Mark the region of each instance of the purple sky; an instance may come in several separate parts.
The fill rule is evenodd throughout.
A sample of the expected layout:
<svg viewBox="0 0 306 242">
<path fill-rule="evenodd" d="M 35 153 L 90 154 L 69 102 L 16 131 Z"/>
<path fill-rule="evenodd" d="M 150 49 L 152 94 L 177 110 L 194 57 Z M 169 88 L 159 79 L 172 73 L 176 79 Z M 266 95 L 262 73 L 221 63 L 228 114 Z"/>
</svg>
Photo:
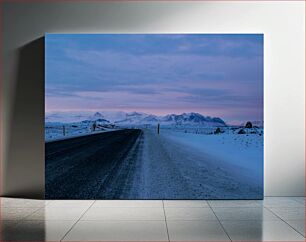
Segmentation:
<svg viewBox="0 0 306 242">
<path fill-rule="evenodd" d="M 46 111 L 137 111 L 159 115 L 172 113 L 197 112 L 207 115 L 220 117 L 229 123 L 237 123 L 249 120 L 263 120 L 263 35 L 257 34 L 242 35 L 224 34 L 149 35 L 91 34 L 46 34 Z"/>
</svg>

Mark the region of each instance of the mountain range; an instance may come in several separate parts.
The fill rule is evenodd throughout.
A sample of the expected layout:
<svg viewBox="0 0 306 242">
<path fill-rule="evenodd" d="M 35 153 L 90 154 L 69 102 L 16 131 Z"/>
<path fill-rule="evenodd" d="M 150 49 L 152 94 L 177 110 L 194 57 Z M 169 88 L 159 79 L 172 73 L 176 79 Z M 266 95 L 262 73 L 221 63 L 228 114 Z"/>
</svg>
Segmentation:
<svg viewBox="0 0 306 242">
<path fill-rule="evenodd" d="M 204 116 L 204 115 L 194 112 L 178 114 L 169 114 L 162 116 L 138 112 L 124 112 L 121 111 L 117 112 L 99 112 L 91 113 L 87 112 L 79 113 L 71 113 L 65 112 L 59 113 L 47 113 L 45 117 L 45 122 L 58 122 L 62 123 L 81 122 L 90 122 L 95 121 L 103 124 L 107 124 L 112 123 L 119 126 L 134 125 L 151 125 L 159 123 L 165 125 L 181 125 L 204 126 L 226 126 L 226 124 L 221 118 L 217 117 Z"/>
</svg>

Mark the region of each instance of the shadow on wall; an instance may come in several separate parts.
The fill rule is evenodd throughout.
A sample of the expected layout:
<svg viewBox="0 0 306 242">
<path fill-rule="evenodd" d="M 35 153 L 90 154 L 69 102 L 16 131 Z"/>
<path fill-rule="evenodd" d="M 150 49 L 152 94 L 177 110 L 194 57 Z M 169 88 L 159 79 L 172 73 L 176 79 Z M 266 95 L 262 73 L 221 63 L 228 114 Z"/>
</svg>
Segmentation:
<svg viewBox="0 0 306 242">
<path fill-rule="evenodd" d="M 8 138 L 7 161 L 3 173 L 5 175 L 3 183 L 4 196 L 13 197 L 44 198 L 44 173 L 40 172 L 44 169 L 44 36 L 18 49 L 18 66 L 16 75 L 16 79 L 12 109 L 10 112 L 10 129 L 8 133 Z"/>
</svg>

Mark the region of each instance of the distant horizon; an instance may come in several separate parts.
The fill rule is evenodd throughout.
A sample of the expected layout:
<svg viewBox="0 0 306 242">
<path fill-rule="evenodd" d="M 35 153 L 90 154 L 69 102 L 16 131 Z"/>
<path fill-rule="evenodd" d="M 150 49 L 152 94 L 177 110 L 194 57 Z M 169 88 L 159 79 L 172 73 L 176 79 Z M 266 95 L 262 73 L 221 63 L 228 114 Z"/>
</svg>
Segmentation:
<svg viewBox="0 0 306 242">
<path fill-rule="evenodd" d="M 249 120 L 263 121 L 263 34 L 258 34 L 46 34 L 45 42 L 46 50 L 45 58 L 46 62 L 45 109 L 46 113 L 57 112 L 94 112 L 98 110 L 109 112 L 141 112 L 160 116 L 173 113 L 178 114 L 194 112 L 199 113 L 205 116 L 218 117 L 228 123 L 240 123 Z"/>
<path fill-rule="evenodd" d="M 182 112 L 172 112 L 168 113 L 158 114 L 147 112 L 138 111 L 134 110 L 133 111 L 113 110 L 82 110 L 58 111 L 55 110 L 51 111 L 45 112 L 45 117 L 46 119 L 46 115 L 51 114 L 57 113 L 62 114 L 91 114 L 100 113 L 102 114 L 107 112 L 110 113 L 120 113 L 118 112 L 127 113 L 132 113 L 136 112 L 137 113 L 149 115 L 153 115 L 158 117 L 162 117 L 168 115 L 173 115 L 171 114 L 178 115 L 193 113 L 197 113 L 205 117 L 218 118 L 222 119 L 226 124 L 232 125 L 236 125 L 250 121 L 252 122 L 254 121 L 258 121 L 262 122 L 265 120 L 257 120 L 249 119 L 237 121 L 234 121 L 230 122 L 220 116 L 216 116 L 208 115 L 204 113 L 194 111 Z"/>
</svg>

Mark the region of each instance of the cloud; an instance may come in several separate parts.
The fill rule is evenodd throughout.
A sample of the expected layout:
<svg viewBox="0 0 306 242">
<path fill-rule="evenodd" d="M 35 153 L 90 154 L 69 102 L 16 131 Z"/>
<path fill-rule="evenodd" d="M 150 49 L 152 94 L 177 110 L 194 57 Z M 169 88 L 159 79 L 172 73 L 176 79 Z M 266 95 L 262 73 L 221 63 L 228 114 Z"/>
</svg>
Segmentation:
<svg viewBox="0 0 306 242">
<path fill-rule="evenodd" d="M 88 89 L 107 88 L 116 88 L 117 86 L 153 83 L 176 83 L 188 80 L 196 81 L 200 81 L 204 84 L 209 81 L 221 81 L 227 79 L 234 79 L 237 81 L 251 81 L 262 78 L 261 63 L 260 58 L 250 59 L 223 57 L 208 57 L 199 55 L 173 54 L 137 55 L 106 51 L 85 51 L 67 50 L 67 57 L 74 61 L 69 63 L 50 63 L 49 71 L 58 73 L 54 77 L 50 77 L 50 83 L 70 83 L 73 88 L 84 88 Z"/>
<path fill-rule="evenodd" d="M 117 108 L 122 107 L 149 108 L 153 109 L 154 105 L 163 109 L 182 108 L 191 109 L 192 107 L 223 110 L 233 108 L 256 107 L 262 110 L 263 82 L 263 55 L 262 36 L 240 35 L 125 35 L 64 36 L 57 35 L 47 36 L 46 69 L 46 99 L 48 107 L 59 103 L 55 100 L 61 100 L 63 106 L 73 106 L 70 102 L 90 109 L 100 107 L 106 104 Z"/>
</svg>

